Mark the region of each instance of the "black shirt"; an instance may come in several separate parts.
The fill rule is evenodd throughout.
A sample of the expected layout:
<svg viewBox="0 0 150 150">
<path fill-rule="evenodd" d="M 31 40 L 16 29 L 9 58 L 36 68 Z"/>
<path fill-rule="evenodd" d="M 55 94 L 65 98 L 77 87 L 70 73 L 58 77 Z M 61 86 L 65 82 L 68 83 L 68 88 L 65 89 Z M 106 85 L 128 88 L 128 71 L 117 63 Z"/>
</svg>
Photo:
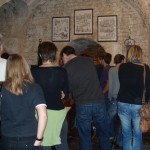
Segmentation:
<svg viewBox="0 0 150 150">
<path fill-rule="evenodd" d="M 144 87 L 144 67 L 140 65 L 135 64 L 128 62 L 129 63 L 125 63 L 121 65 L 120 64 L 119 71 L 119 77 L 120 87 L 118 95 L 118 101 L 131 104 L 142 104 L 142 100 Z M 145 87 L 147 92 L 146 95 L 146 99 L 149 100 L 149 70 L 148 66 L 145 66 L 146 72 L 146 78 Z"/>
<path fill-rule="evenodd" d="M 16 95 L 10 92 L 3 86 L 1 96 L 2 94 L 1 101 L 1 115 L 2 131 L 2 135 L 12 137 L 23 137 L 36 136 L 37 132 L 37 121 L 35 117 L 35 107 L 40 104 L 45 104 L 45 101 L 44 96 L 42 90 L 40 86 L 34 83 L 35 84 L 28 84 L 28 86 L 24 86 L 23 93 L 23 95 Z"/>
<path fill-rule="evenodd" d="M 47 109 L 58 110 L 64 109 L 64 105 L 61 99 L 61 91 L 63 91 L 65 95 L 65 98 L 63 99 L 67 99 L 69 94 L 68 81 L 67 73 L 65 69 L 61 67 L 37 67 L 32 70 L 32 74 L 36 82 L 42 87 L 46 101 L 47 107 Z"/>
</svg>

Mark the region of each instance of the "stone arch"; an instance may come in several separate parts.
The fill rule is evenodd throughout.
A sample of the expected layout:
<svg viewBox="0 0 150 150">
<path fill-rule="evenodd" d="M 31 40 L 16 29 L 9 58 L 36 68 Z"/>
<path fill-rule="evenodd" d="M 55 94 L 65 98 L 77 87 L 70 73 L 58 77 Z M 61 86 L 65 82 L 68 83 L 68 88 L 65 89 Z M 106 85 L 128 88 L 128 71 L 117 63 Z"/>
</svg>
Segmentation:
<svg viewBox="0 0 150 150">
<path fill-rule="evenodd" d="M 93 60 L 95 64 L 99 64 L 102 57 L 105 52 L 104 48 L 98 43 L 91 39 L 85 38 L 79 38 L 77 39 L 76 39 L 70 42 L 68 45 L 73 47 L 75 50 L 77 55 L 80 55 L 92 58 L 92 60 Z"/>
<path fill-rule="evenodd" d="M 78 38 L 74 40 L 69 43 L 68 45 L 73 47 L 76 51 L 76 54 L 79 55 L 88 48 L 91 47 L 95 47 L 95 52 L 97 48 L 98 50 L 104 52 L 105 51 L 103 47 L 98 43 L 91 39 L 87 38 Z M 93 53 L 89 51 L 87 51 L 87 54 L 92 55 L 94 52 Z"/>
</svg>

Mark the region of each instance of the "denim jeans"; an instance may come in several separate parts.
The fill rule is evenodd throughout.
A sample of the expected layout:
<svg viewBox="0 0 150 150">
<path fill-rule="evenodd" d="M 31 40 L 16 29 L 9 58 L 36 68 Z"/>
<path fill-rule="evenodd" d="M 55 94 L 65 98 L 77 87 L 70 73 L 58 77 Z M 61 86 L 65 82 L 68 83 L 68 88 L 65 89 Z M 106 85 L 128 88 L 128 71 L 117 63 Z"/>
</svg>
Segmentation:
<svg viewBox="0 0 150 150">
<path fill-rule="evenodd" d="M 34 147 L 33 145 L 35 141 L 35 137 L 26 137 L 22 138 L 21 136 L 21 138 L 17 137 L 6 137 L 2 136 L 2 150 L 35 150 L 33 149 L 37 150 L 41 150 L 41 147 L 40 146 Z"/>
<path fill-rule="evenodd" d="M 104 99 L 106 108 L 107 113 L 108 112 L 110 105 L 109 98 L 108 97 L 108 93 L 107 91 L 104 95 Z"/>
<path fill-rule="evenodd" d="M 120 122 L 120 119 L 118 118 L 117 111 L 118 111 L 117 104 L 117 99 L 113 97 L 112 98 L 110 102 L 109 100 L 109 104 L 108 117 L 108 122 L 110 131 L 109 132 L 109 136 L 111 137 L 115 137 L 116 144 L 121 147 L 122 147 L 122 130 Z M 115 121 L 116 117 L 118 120 L 117 129 L 115 132 Z"/>
<path fill-rule="evenodd" d="M 140 115 L 139 110 L 142 106 L 143 105 L 130 104 L 126 103 L 118 102 L 118 114 L 120 118 L 122 127 L 123 139 L 123 150 L 142 150 L 142 133 L 140 129 Z"/>
<path fill-rule="evenodd" d="M 82 104 L 76 105 L 76 119 L 77 127 L 79 135 L 80 145 L 80 150 L 92 150 L 91 137 L 91 129 L 92 121 L 94 122 L 99 139 L 100 147 L 101 150 L 111 150 L 111 145 L 109 140 L 108 129 L 108 125 L 106 115 L 106 111 L 105 104 L 103 103 L 98 103 L 96 104 Z"/>
</svg>

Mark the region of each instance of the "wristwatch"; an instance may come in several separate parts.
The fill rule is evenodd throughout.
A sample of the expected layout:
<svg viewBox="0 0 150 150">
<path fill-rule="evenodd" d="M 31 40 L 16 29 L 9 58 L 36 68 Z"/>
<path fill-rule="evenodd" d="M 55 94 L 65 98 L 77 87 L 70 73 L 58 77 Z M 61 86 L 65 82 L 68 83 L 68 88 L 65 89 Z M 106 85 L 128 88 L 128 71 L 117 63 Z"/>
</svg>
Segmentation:
<svg viewBox="0 0 150 150">
<path fill-rule="evenodd" d="M 43 141 L 43 137 L 41 138 L 40 139 L 36 137 L 36 140 L 39 141 Z"/>
</svg>

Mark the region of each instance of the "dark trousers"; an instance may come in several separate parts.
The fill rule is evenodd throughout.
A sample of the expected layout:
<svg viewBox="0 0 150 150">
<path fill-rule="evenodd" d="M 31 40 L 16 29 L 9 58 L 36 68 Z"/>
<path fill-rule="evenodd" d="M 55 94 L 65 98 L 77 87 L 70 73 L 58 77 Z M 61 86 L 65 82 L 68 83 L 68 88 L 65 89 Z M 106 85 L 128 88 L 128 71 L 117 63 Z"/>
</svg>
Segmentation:
<svg viewBox="0 0 150 150">
<path fill-rule="evenodd" d="M 10 137 L 2 136 L 2 150 L 41 150 L 41 147 L 40 146 L 34 147 L 33 145 L 35 141 L 35 136 L 29 137 Z"/>
</svg>

